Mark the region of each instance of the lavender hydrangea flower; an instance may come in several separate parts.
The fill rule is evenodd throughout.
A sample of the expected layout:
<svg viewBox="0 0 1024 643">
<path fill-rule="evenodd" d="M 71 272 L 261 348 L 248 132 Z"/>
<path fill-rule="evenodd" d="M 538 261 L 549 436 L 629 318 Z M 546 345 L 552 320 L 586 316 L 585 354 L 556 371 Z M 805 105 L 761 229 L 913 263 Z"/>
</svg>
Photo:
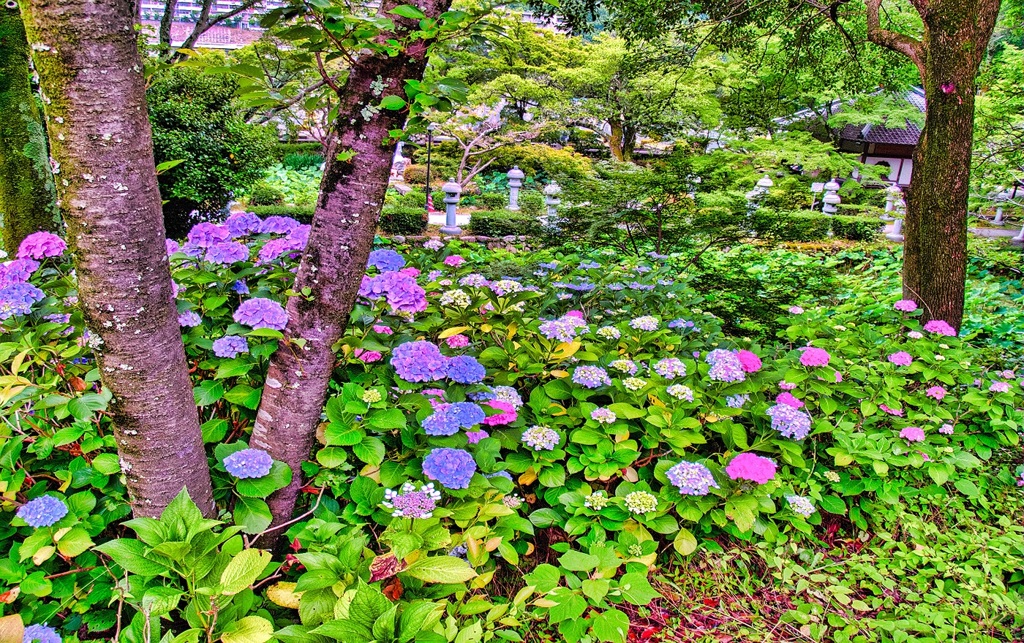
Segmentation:
<svg viewBox="0 0 1024 643">
<path fill-rule="evenodd" d="M 420 486 L 418 490 L 414 484 L 406 481 L 398 491 L 389 489 L 385 491 L 385 498 L 381 505 L 392 511 L 391 516 L 411 519 L 432 517 L 433 512 L 441 498 L 440 492 L 435 489 L 433 483 Z"/>
<path fill-rule="evenodd" d="M 525 289 L 519 282 L 511 279 L 502 279 L 489 284 L 490 289 L 499 296 L 504 296 L 512 293 L 521 292 Z"/>
<path fill-rule="evenodd" d="M 237 238 L 249 234 L 258 230 L 262 222 L 258 216 L 250 212 L 237 212 L 232 214 L 225 220 L 224 224 L 232 238 Z"/>
<path fill-rule="evenodd" d="M 230 232 L 226 227 L 207 222 L 202 222 L 195 225 L 189 232 L 187 236 L 188 242 L 197 248 L 208 248 L 216 243 L 229 240 L 230 238 Z"/>
<path fill-rule="evenodd" d="M 437 346 L 427 341 L 415 341 L 402 344 L 394 348 L 390 362 L 399 377 L 409 382 L 424 382 L 441 380 L 446 376 L 448 358 L 441 354 Z"/>
<path fill-rule="evenodd" d="M 489 285 L 490 283 L 484 276 L 476 273 L 472 273 L 467 275 L 459 280 L 459 285 L 466 287 L 484 287 Z"/>
<path fill-rule="evenodd" d="M 228 335 L 215 340 L 212 345 L 213 352 L 217 357 L 228 358 L 233 358 L 241 354 L 248 353 L 249 349 L 246 337 L 233 335 Z"/>
<path fill-rule="evenodd" d="M 615 413 L 609 409 L 605 408 L 598 408 L 591 412 L 590 417 L 599 423 L 608 424 L 614 423 L 616 421 L 617 417 Z"/>
<path fill-rule="evenodd" d="M 36 624 L 25 627 L 23 633 L 22 643 L 62 643 L 62 639 L 57 630 L 45 624 Z"/>
<path fill-rule="evenodd" d="M 805 517 L 809 517 L 816 512 L 816 510 L 809 498 L 797 495 L 785 495 L 786 499 L 792 510 L 796 513 Z"/>
<path fill-rule="evenodd" d="M 677 384 L 667 387 L 666 392 L 671 396 L 677 399 L 681 399 L 689 402 L 693 402 L 694 396 L 693 390 L 684 385 Z"/>
<path fill-rule="evenodd" d="M 233 453 L 224 458 L 223 464 L 228 473 L 239 479 L 247 479 L 262 478 L 270 473 L 273 463 L 271 456 L 264 449 L 248 448 Z"/>
<path fill-rule="evenodd" d="M 675 486 L 682 495 L 703 496 L 708 494 L 710 488 L 719 488 L 710 470 L 702 464 L 687 461 L 683 461 L 666 470 L 666 476 L 671 484 Z"/>
<path fill-rule="evenodd" d="M 301 252 L 304 248 L 306 244 L 305 240 L 295 238 L 290 235 L 280 238 L 275 238 L 268 241 L 263 245 L 258 254 L 258 263 L 267 263 L 279 258 L 283 255 Z"/>
<path fill-rule="evenodd" d="M 367 267 L 376 267 L 380 272 L 397 271 L 406 266 L 406 261 L 400 254 L 393 250 L 389 249 L 379 249 L 371 252 L 369 256 Z"/>
<path fill-rule="evenodd" d="M 17 253 L 17 257 L 21 259 L 29 258 L 39 260 L 46 258 L 60 256 L 68 248 L 63 239 L 52 233 L 44 231 L 38 231 L 27 236 L 21 241 Z"/>
<path fill-rule="evenodd" d="M 551 320 L 543 322 L 539 328 L 540 333 L 549 339 L 564 342 L 572 342 L 578 334 L 587 332 L 588 328 L 586 322 L 581 318 L 571 315 L 566 315 L 556 320 Z"/>
<path fill-rule="evenodd" d="M 684 377 L 687 372 L 685 364 L 677 358 L 666 358 L 656 362 L 653 368 L 656 373 L 666 379 L 673 379 L 677 377 Z"/>
<path fill-rule="evenodd" d="M 181 251 L 181 247 L 179 243 L 172 239 L 165 239 L 165 246 L 166 254 L 169 256 Z"/>
<path fill-rule="evenodd" d="M 429 250 L 436 251 L 440 250 L 444 247 L 444 243 L 440 239 L 436 238 L 432 238 L 423 243 L 423 247 Z"/>
<path fill-rule="evenodd" d="M 461 449 L 445 448 L 438 448 L 431 451 L 423 460 L 423 472 L 430 479 L 438 482 L 450 489 L 463 489 L 467 488 L 476 470 L 476 464 L 471 454 Z"/>
<path fill-rule="evenodd" d="M 288 320 L 288 314 L 282 305 L 277 302 L 266 298 L 252 298 L 243 302 L 234 313 L 233 318 L 237 323 L 250 326 L 255 329 L 266 328 L 281 330 L 286 327 Z"/>
<path fill-rule="evenodd" d="M 486 416 L 482 408 L 476 404 L 469 402 L 460 402 L 441 405 L 435 412 L 423 420 L 422 425 L 426 434 L 434 436 L 448 436 L 453 435 L 463 428 L 469 428 L 482 422 Z"/>
<path fill-rule="evenodd" d="M 258 231 L 261 234 L 287 234 L 300 225 L 298 221 L 290 217 L 278 216 L 271 216 L 261 222 Z"/>
<path fill-rule="evenodd" d="M 495 400 L 506 402 L 512 405 L 515 410 L 517 410 L 523 406 L 523 401 L 517 390 L 509 386 L 496 386 L 492 388 Z"/>
<path fill-rule="evenodd" d="M 65 503 L 58 498 L 48 495 L 43 495 L 28 502 L 18 509 L 16 516 L 24 521 L 30 526 L 36 528 L 48 527 L 53 525 L 63 518 L 69 511 Z"/>
<path fill-rule="evenodd" d="M 372 300 L 376 300 L 383 296 L 391 308 L 397 312 L 414 313 L 424 311 L 427 306 L 425 291 L 417 283 L 415 277 L 396 271 L 389 271 L 373 277 L 364 276 L 359 289 L 359 296 Z"/>
<path fill-rule="evenodd" d="M 448 359 L 447 370 L 447 377 L 458 383 L 465 384 L 472 384 L 481 382 L 486 375 L 486 369 L 472 356 L 461 355 Z"/>
<path fill-rule="evenodd" d="M 248 247 L 241 243 L 234 241 L 216 242 L 207 249 L 205 258 L 207 262 L 226 265 L 247 260 L 249 257 L 249 251 Z"/>
<path fill-rule="evenodd" d="M 545 450 L 548 451 L 553 450 L 558 444 L 560 440 L 559 434 L 555 431 L 547 427 L 539 426 L 533 426 L 522 433 L 522 442 L 537 451 Z"/>
<path fill-rule="evenodd" d="M 39 262 L 26 258 L 13 260 L 0 265 L 0 288 L 5 288 L 15 284 L 27 282 L 31 276 L 40 266 Z"/>
<path fill-rule="evenodd" d="M 651 331 L 657 330 L 659 323 L 657 317 L 649 316 L 643 316 L 632 319 L 629 323 L 630 327 L 636 330 Z"/>
<path fill-rule="evenodd" d="M 745 380 L 745 373 L 742 367 L 742 364 L 736 354 L 732 351 L 721 349 L 717 349 L 712 351 L 706 356 L 705 361 L 712 366 L 708 376 L 713 380 L 727 382 L 737 382 Z"/>
<path fill-rule="evenodd" d="M 27 283 L 14 283 L 0 290 L 0 320 L 5 320 L 12 316 L 28 314 L 31 310 L 33 304 L 43 299 L 45 295 L 39 288 Z"/>
<path fill-rule="evenodd" d="M 726 399 L 726 405 L 731 408 L 741 408 L 750 400 L 750 396 L 746 394 L 735 394 L 737 395 L 728 396 Z"/>
<path fill-rule="evenodd" d="M 573 382 L 590 389 L 594 389 L 610 385 L 611 381 L 607 373 L 603 368 L 597 366 L 584 365 L 576 367 L 572 377 Z"/>
<path fill-rule="evenodd" d="M 190 310 L 182 311 L 178 316 L 178 320 L 181 327 L 188 328 L 199 326 L 202 322 L 202 318 L 194 311 Z"/>
<path fill-rule="evenodd" d="M 772 406 L 766 412 L 771 419 L 772 427 L 785 437 L 800 440 L 805 438 L 811 429 L 811 418 L 807 413 L 790 405 L 780 403 Z"/>
</svg>

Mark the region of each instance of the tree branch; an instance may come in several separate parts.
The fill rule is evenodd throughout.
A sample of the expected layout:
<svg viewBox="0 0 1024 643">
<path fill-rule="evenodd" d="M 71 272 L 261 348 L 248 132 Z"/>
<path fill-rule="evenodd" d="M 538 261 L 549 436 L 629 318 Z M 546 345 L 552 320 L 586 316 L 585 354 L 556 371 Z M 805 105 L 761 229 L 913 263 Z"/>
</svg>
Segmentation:
<svg viewBox="0 0 1024 643">
<path fill-rule="evenodd" d="M 906 55 L 918 68 L 922 84 L 926 83 L 926 72 L 924 64 L 925 53 L 923 43 L 909 36 L 881 28 L 879 13 L 882 0 L 866 0 L 867 26 L 867 34 L 869 41 L 899 53 Z M 927 0 L 915 0 L 915 4 L 926 4 Z"/>
</svg>

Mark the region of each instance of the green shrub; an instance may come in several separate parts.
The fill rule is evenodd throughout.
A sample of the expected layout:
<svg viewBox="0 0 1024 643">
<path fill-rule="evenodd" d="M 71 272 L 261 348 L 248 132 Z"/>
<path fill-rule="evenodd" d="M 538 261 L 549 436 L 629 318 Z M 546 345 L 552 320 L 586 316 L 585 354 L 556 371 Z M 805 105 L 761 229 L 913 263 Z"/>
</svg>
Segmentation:
<svg viewBox="0 0 1024 643">
<path fill-rule="evenodd" d="M 309 168 L 314 168 L 318 169 L 324 162 L 324 158 L 322 154 L 314 153 L 293 153 L 287 155 L 281 160 L 281 164 L 286 168 L 294 170 L 301 170 Z"/>
<path fill-rule="evenodd" d="M 382 211 L 379 222 L 379 227 L 385 232 L 390 234 L 413 235 L 422 233 L 427 228 L 427 215 L 425 209 L 421 207 L 417 208 L 397 206 L 387 206 Z"/>
<path fill-rule="evenodd" d="M 403 178 L 406 183 L 414 185 L 423 185 L 426 181 L 426 165 L 415 165 L 411 164 L 406 167 L 403 172 Z"/>
<path fill-rule="evenodd" d="M 510 235 L 537 235 L 540 231 L 540 223 L 535 217 L 522 213 L 506 210 L 495 210 L 493 211 L 481 211 L 475 212 L 471 215 L 469 227 L 471 232 L 476 235 L 495 237 L 502 237 Z"/>
<path fill-rule="evenodd" d="M 879 218 L 866 217 L 844 216 L 838 215 L 831 218 L 831 228 L 835 237 L 855 241 L 870 241 L 880 232 L 883 226 L 882 222 Z"/>
<path fill-rule="evenodd" d="M 166 202 L 163 209 L 168 236 L 181 238 L 194 222 L 189 214 L 194 210 L 207 217 L 222 211 L 235 193 L 243 192 L 262 178 L 264 169 L 271 163 L 274 134 L 271 128 L 247 124 L 234 102 L 238 82 L 228 75 L 206 75 L 194 68 L 178 66 L 156 73 L 147 92 L 156 163 L 182 161 L 158 177 L 161 193 Z"/>
<path fill-rule="evenodd" d="M 262 218 L 266 218 L 272 216 L 284 216 L 291 217 L 305 224 L 311 223 L 315 210 L 314 206 L 265 205 L 267 206 L 255 206 L 247 209 Z"/>
<path fill-rule="evenodd" d="M 249 193 L 249 204 L 252 206 L 268 206 L 279 205 L 283 203 L 285 197 L 284 193 L 272 186 L 267 185 L 266 183 L 261 182 L 254 185 Z"/>
<path fill-rule="evenodd" d="M 407 193 L 399 196 L 396 200 L 396 204 L 405 208 L 418 208 L 421 210 L 425 210 L 426 206 L 426 195 L 424 191 L 417 189 L 413 189 Z"/>
<path fill-rule="evenodd" d="M 752 230 L 761 238 L 782 241 L 817 241 L 826 239 L 831 228 L 830 218 L 820 213 L 809 211 L 780 212 L 769 208 L 761 207 L 753 213 L 750 219 Z"/>
<path fill-rule="evenodd" d="M 530 178 L 540 174 L 549 177 L 583 178 L 591 172 L 592 166 L 590 159 L 577 153 L 570 147 L 558 149 L 544 145 L 528 143 L 501 147 L 492 154 L 495 159 L 493 166 L 507 170 L 516 165 Z"/>
<path fill-rule="evenodd" d="M 320 143 L 314 142 L 308 142 L 306 143 L 277 143 L 273 149 L 274 159 L 281 163 L 285 157 L 291 155 L 306 155 L 315 154 L 323 157 L 324 147 Z"/>
<path fill-rule="evenodd" d="M 545 199 L 543 194 L 538 191 L 525 191 L 520 193 L 518 200 L 521 212 L 534 218 L 542 215 L 545 210 Z"/>
<path fill-rule="evenodd" d="M 508 199 L 505 194 L 490 192 L 480 194 L 477 200 L 481 206 L 492 210 L 499 209 L 505 209 L 508 205 Z"/>
</svg>

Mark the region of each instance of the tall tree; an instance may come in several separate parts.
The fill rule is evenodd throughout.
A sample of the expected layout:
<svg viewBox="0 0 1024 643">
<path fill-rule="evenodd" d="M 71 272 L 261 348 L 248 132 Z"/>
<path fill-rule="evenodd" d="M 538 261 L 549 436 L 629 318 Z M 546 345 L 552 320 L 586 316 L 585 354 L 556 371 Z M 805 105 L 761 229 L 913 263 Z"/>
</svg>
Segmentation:
<svg viewBox="0 0 1024 643">
<path fill-rule="evenodd" d="M 210 476 L 173 299 L 145 94 L 145 78 L 134 32 L 134 3 L 129 0 L 30 0 L 24 8 L 24 19 L 41 82 L 52 155 L 59 168 L 58 194 L 74 252 L 80 305 L 94 342 L 103 385 L 113 393 L 110 410 L 133 511 L 139 516 L 156 516 L 184 487 L 206 515 L 214 509 Z"/>
<path fill-rule="evenodd" d="M 0 121 L 0 212 L 2 216 L 4 250 L 13 256 L 24 237 L 38 230 L 56 230 L 59 222 L 56 207 L 56 195 L 46 147 L 46 137 L 30 82 L 29 51 L 23 23 L 17 4 L 9 2 L 0 6 L 0 113 L 3 117 Z"/>
</svg>

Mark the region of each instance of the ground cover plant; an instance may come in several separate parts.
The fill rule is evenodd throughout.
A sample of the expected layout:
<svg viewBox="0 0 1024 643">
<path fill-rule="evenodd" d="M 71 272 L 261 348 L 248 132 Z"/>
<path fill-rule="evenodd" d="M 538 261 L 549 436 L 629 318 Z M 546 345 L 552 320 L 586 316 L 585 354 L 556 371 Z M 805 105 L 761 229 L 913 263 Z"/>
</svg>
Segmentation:
<svg viewBox="0 0 1024 643">
<path fill-rule="evenodd" d="M 105 349 L 84 326 L 63 240 L 46 232 L 31 236 L 2 271 L 3 462 L 4 613 L 16 614 L 45 640 L 196 641 L 468 641 L 537 639 L 618 641 L 669 636 L 655 625 L 657 613 L 682 614 L 672 575 L 702 560 L 723 564 L 745 547 L 790 595 L 793 604 L 776 618 L 811 638 L 845 640 L 977 634 L 982 621 L 991 640 L 1013 636 L 1023 624 L 1018 526 L 992 516 L 1018 504 L 1021 379 L 1014 358 L 979 328 L 959 334 L 938 320 L 921 323 L 916 303 L 900 299 L 895 275 L 869 282 L 834 302 L 811 297 L 777 306 L 778 337 L 730 335 L 691 281 L 697 276 L 686 256 L 496 250 L 433 239 L 411 246 L 381 242 L 371 255 L 349 329 L 335 346 L 336 362 L 313 456 L 298 472 L 248 444 L 269 357 L 281 340 L 296 267 L 309 227 L 287 218 L 235 213 L 223 224 L 199 223 L 182 243 L 167 241 L 179 317 L 214 482 L 216 520 L 204 519 L 184 493 L 157 519 L 129 518 L 124 477 L 94 357 Z M 273 531 L 266 497 L 300 475 L 303 481 L 298 518 Z M 927 513 L 945 505 L 960 507 L 948 520 L 991 522 L 984 529 L 942 534 Z M 841 539 L 854 554 L 836 561 L 857 584 L 831 583 L 814 557 L 833 557 Z M 997 576 L 1001 590 L 973 603 L 953 590 L 980 585 L 979 568 Z M 920 546 L 956 553 L 955 571 Z M 898 569 L 934 566 L 911 581 L 898 578 Z M 982 560 L 971 543 L 986 542 L 994 557 Z"/>
</svg>

